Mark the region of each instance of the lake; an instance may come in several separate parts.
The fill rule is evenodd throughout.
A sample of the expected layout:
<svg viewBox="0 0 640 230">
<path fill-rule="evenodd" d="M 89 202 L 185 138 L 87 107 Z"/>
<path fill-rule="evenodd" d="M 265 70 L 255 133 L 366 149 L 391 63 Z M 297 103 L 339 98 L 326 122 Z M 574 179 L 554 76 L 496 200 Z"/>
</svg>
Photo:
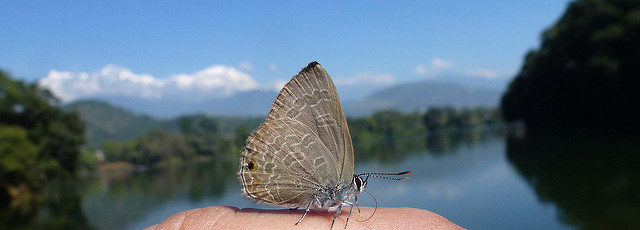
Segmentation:
<svg viewBox="0 0 640 230">
<path fill-rule="evenodd" d="M 466 228 L 477 229 L 597 229 L 605 228 L 640 229 L 640 138 L 591 138 L 587 139 L 528 137 L 518 130 L 500 128 L 492 130 L 477 130 L 430 135 L 419 135 L 408 140 L 393 140 L 376 149 L 376 153 L 356 153 L 356 172 L 394 172 L 413 170 L 409 181 L 393 181 L 371 178 L 367 190 L 377 198 L 379 207 L 412 207 L 430 210 Z M 235 173 L 237 169 L 236 159 L 191 164 L 181 167 L 132 173 L 95 175 L 72 182 L 57 182 L 47 187 L 49 202 L 31 218 L 26 218 L 24 222 L 41 222 L 70 221 L 77 222 L 79 228 L 90 227 L 101 229 L 138 229 L 157 223 L 178 212 L 190 209 L 218 205 L 259 208 L 275 208 L 253 203 L 242 197 Z M 359 200 L 361 206 L 374 206 L 373 200 L 364 193 Z"/>
</svg>

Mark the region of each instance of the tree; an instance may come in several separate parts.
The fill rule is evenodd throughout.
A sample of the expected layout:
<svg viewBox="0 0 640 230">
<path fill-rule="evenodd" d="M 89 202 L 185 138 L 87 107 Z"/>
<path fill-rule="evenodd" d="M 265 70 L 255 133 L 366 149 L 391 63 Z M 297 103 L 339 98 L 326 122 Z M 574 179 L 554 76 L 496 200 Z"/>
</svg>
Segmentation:
<svg viewBox="0 0 640 230">
<path fill-rule="evenodd" d="M 26 130 L 16 126 L 8 126 L 0 125 L 0 199 L 6 204 L 8 204 L 7 200 L 12 200 L 13 206 L 28 205 L 32 197 L 30 190 L 39 189 L 45 178 L 45 173 L 41 164 L 46 164 L 46 162 L 38 162 L 38 156 L 39 148 L 28 139 Z M 17 191 L 22 191 L 18 195 Z"/>
<path fill-rule="evenodd" d="M 640 110 L 636 108 L 640 103 L 640 0 L 579 0 L 570 3 L 566 11 L 556 24 L 542 33 L 542 43 L 539 49 L 531 51 L 526 55 L 524 64 L 504 95 L 501 104 L 506 121 L 523 120 L 531 131 L 585 129 L 612 132 L 640 132 Z"/>
<path fill-rule="evenodd" d="M 75 113 L 66 113 L 56 106 L 59 102 L 55 96 L 46 89 L 42 89 L 36 84 L 12 80 L 7 73 L 0 71 L 0 151 L 2 155 L 0 159 L 0 173 L 2 180 L 0 191 L 0 200 L 7 198 L 14 199 L 18 196 L 39 190 L 46 179 L 66 175 L 73 175 L 76 169 L 81 146 L 84 141 L 84 130 L 83 125 Z M 14 190 L 19 187 L 25 189 Z M 17 193 L 8 191 L 22 191 Z M 6 195 L 12 193 L 11 197 Z"/>
<path fill-rule="evenodd" d="M 108 141 L 103 144 L 106 158 L 107 161 L 124 161 L 140 165 L 152 165 L 166 159 L 174 157 L 177 158 L 186 159 L 195 155 L 194 151 L 186 142 L 182 135 L 175 134 L 160 130 L 152 130 L 149 134 L 142 136 L 135 140 L 126 141 L 122 142 Z"/>
<path fill-rule="evenodd" d="M 195 155 L 193 150 L 189 147 L 181 135 L 173 134 L 159 130 L 152 130 L 149 134 L 138 139 L 137 148 L 141 154 L 140 159 L 135 159 L 134 162 L 140 164 L 152 164 L 171 157 L 177 157 L 185 159 Z"/>
<path fill-rule="evenodd" d="M 423 121 L 428 131 L 433 131 L 444 128 L 450 124 L 452 118 L 455 114 L 453 109 L 449 107 L 443 108 L 438 107 L 434 107 L 427 110 L 427 112 L 423 116 Z"/>
</svg>

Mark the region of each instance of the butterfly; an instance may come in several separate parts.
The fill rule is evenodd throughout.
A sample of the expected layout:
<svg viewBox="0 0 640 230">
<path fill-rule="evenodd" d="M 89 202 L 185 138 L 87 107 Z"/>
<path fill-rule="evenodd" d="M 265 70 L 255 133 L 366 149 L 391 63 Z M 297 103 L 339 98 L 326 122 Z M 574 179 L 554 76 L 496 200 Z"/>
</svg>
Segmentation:
<svg viewBox="0 0 640 230">
<path fill-rule="evenodd" d="M 311 208 L 315 208 L 335 212 L 331 226 L 331 229 L 342 208 L 348 206 L 350 210 L 345 223 L 346 229 L 352 209 L 357 203 L 357 196 L 365 190 L 369 176 L 397 180 L 404 180 L 409 178 L 391 178 L 382 175 L 401 175 L 410 173 L 410 171 L 398 173 L 372 173 L 354 174 L 354 153 L 350 134 L 335 85 L 326 71 L 318 62 L 311 62 L 287 83 L 276 98 L 265 121 L 249 136 L 240 157 L 238 175 L 242 188 L 242 194 L 256 202 L 285 207 L 305 208 L 305 212 L 296 225 L 302 221 Z M 349 201 L 355 198 L 355 203 Z"/>
</svg>

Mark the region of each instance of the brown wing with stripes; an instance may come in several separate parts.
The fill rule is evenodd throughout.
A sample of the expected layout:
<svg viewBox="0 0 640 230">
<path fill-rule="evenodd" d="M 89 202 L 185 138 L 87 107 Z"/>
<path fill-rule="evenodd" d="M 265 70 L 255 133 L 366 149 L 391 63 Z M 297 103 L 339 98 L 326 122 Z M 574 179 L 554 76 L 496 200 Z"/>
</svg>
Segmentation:
<svg viewBox="0 0 640 230">
<path fill-rule="evenodd" d="M 312 133 L 310 129 L 298 121 L 286 118 L 270 119 L 264 122 L 247 140 L 247 144 L 241 155 L 238 175 L 241 182 L 243 195 L 262 203 L 291 207 L 311 203 L 319 188 L 338 182 L 329 175 L 338 173 L 336 168 L 330 166 L 336 164 L 336 160 L 316 135 Z"/>
<path fill-rule="evenodd" d="M 354 159 L 352 143 L 344 113 L 340 101 L 337 90 L 329 75 L 323 67 L 318 62 L 312 62 L 286 84 L 279 94 L 271 108 L 270 112 L 267 119 L 274 119 L 287 118 L 295 120 L 307 126 L 312 132 L 318 136 L 320 140 L 337 160 L 338 175 L 332 175 L 345 185 L 350 184 L 352 179 L 354 166 Z"/>
</svg>

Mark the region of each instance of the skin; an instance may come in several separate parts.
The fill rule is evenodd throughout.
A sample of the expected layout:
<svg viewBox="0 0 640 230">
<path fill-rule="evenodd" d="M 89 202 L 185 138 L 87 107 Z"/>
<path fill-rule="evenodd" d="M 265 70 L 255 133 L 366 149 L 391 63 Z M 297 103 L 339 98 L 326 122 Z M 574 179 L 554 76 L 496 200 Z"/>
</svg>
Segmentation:
<svg viewBox="0 0 640 230">
<path fill-rule="evenodd" d="M 145 230 L 176 229 L 249 229 L 253 230 L 260 229 L 330 229 L 333 213 L 322 211 L 310 211 L 299 225 L 294 225 L 300 218 L 305 210 L 270 210 L 229 207 L 223 206 L 215 206 L 179 212 L 156 225 L 145 228 Z M 347 229 L 464 229 L 441 216 L 427 210 L 412 208 L 379 208 L 370 220 L 366 221 L 375 209 L 371 207 L 361 207 L 361 214 L 354 208 Z M 342 212 L 335 222 L 334 229 L 343 229 L 349 209 L 344 207 Z"/>
</svg>

